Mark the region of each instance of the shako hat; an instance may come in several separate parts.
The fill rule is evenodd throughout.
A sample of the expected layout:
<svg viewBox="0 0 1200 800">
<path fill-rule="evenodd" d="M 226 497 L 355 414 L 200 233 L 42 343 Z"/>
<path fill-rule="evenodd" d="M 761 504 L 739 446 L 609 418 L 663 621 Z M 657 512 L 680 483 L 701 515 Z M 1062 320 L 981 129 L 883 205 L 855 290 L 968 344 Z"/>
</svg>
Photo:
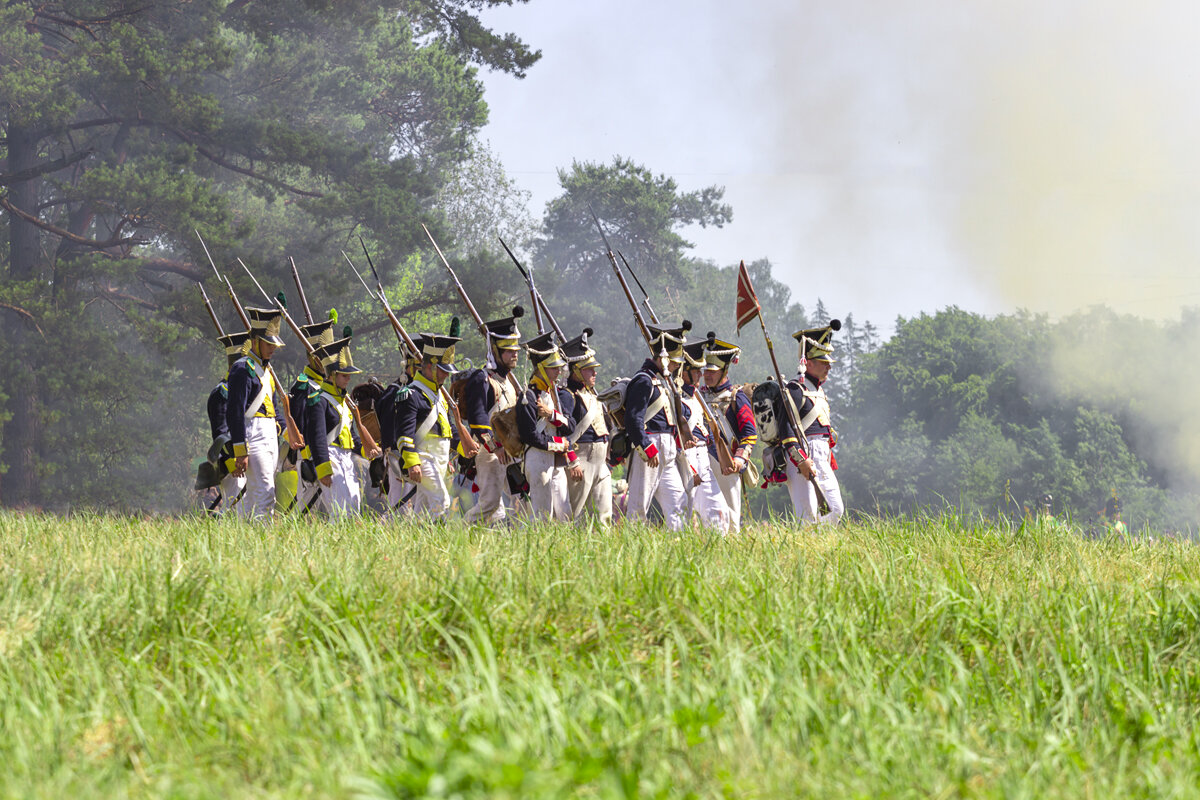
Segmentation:
<svg viewBox="0 0 1200 800">
<path fill-rule="evenodd" d="M 520 350 L 519 340 L 520 334 L 517 328 L 516 320 L 524 315 L 524 310 L 522 306 L 514 305 L 511 316 L 483 323 L 487 336 L 490 345 L 498 350 Z"/>
<path fill-rule="evenodd" d="M 832 343 L 832 334 L 841 328 L 841 321 L 833 318 L 826 326 L 798 331 L 792 335 L 801 345 L 801 351 L 802 357 L 808 360 L 822 361 L 828 363 L 836 363 L 831 356 L 833 350 Z"/>
<path fill-rule="evenodd" d="M 562 352 L 553 342 L 554 333 L 550 330 L 522 343 L 528 353 L 533 366 L 543 368 L 563 367 L 567 364 Z"/>
<path fill-rule="evenodd" d="M 732 364 L 737 363 L 742 348 L 734 344 L 715 338 L 715 333 L 709 332 L 712 338 L 711 343 L 706 353 L 706 363 L 705 370 L 710 371 L 719 371 L 727 369 Z"/>
<path fill-rule="evenodd" d="M 247 353 L 247 345 L 251 337 L 250 331 L 243 331 L 238 332 L 219 336 L 218 340 L 224 348 L 227 357 L 229 367 Z"/>
<path fill-rule="evenodd" d="M 458 335 L 460 331 L 460 322 L 458 317 L 452 317 L 449 336 L 427 332 L 421 333 L 420 338 L 416 343 L 421 350 L 423 362 L 434 364 L 444 372 L 453 373 L 458 372 L 458 367 L 454 363 L 455 345 L 463 339 Z"/>
<path fill-rule="evenodd" d="M 321 361 L 325 374 L 331 376 L 336 373 L 349 374 L 357 374 L 363 371 L 353 364 L 351 353 L 349 346 L 352 338 L 352 329 L 346 325 L 343 330 L 343 337 L 323 346 L 317 350 L 317 354 Z"/>
<path fill-rule="evenodd" d="M 681 360 L 685 333 L 693 328 L 690 320 L 684 319 L 679 326 L 665 327 L 653 324 L 646 324 L 650 335 L 650 344 L 657 356 L 665 355 L 675 360 Z"/>
<path fill-rule="evenodd" d="M 330 344 L 335 340 L 333 328 L 337 321 L 338 315 L 336 309 L 330 309 L 327 319 L 317 321 L 313 323 L 299 326 L 301 333 L 310 346 L 315 349 Z"/>
<path fill-rule="evenodd" d="M 706 364 L 705 352 L 715 340 L 715 333 L 709 332 L 706 338 L 684 344 L 682 348 L 682 355 L 685 366 L 691 368 L 703 369 Z"/>
<path fill-rule="evenodd" d="M 252 338 L 260 338 L 270 344 L 280 347 L 284 345 L 284 341 L 280 336 L 283 314 L 281 310 L 274 308 L 269 309 L 253 307 L 247 307 L 245 311 L 250 321 L 250 333 Z"/>
<path fill-rule="evenodd" d="M 588 339 L 594 332 L 592 328 L 586 326 L 580 335 L 563 344 L 561 350 L 568 364 L 576 370 L 598 367 L 599 363 L 596 357 L 596 352 L 589 346 Z"/>
</svg>

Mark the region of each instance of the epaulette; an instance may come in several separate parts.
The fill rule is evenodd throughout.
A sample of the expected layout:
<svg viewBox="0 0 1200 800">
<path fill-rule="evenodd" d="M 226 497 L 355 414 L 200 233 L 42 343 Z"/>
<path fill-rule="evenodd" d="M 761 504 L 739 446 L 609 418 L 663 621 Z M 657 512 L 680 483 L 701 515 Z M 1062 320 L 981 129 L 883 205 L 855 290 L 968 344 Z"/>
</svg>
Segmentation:
<svg viewBox="0 0 1200 800">
<path fill-rule="evenodd" d="M 293 385 L 293 388 L 309 383 L 309 378 L 307 374 L 301 373 L 296 379 Z"/>
<path fill-rule="evenodd" d="M 396 401 L 401 401 L 405 400 L 412 390 L 410 384 L 405 384 L 397 387 L 394 397 Z"/>
<path fill-rule="evenodd" d="M 251 376 L 258 377 L 259 374 L 254 364 L 254 361 L 248 358 L 244 358 L 249 372 Z"/>
<path fill-rule="evenodd" d="M 222 398 L 228 399 L 228 386 L 226 381 L 221 381 L 217 388 Z"/>
</svg>

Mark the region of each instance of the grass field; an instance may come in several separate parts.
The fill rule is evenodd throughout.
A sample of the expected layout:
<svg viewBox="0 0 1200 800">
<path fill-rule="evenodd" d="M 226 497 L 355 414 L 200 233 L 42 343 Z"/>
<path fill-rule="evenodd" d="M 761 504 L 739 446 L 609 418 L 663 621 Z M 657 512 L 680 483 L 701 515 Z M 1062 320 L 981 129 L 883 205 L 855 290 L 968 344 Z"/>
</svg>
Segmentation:
<svg viewBox="0 0 1200 800">
<path fill-rule="evenodd" d="M 1060 530 L 969 527 L 954 519 L 853 525 L 817 535 L 768 524 L 729 540 L 632 527 L 609 533 L 554 527 L 499 533 L 452 526 L 319 525 L 49 517 L 0 513 L 0 794 L 6 797 L 917 797 L 1195 797 L 1200 790 L 1197 712 L 1200 707 L 1200 556 L 1192 544 L 1091 542 Z"/>
</svg>

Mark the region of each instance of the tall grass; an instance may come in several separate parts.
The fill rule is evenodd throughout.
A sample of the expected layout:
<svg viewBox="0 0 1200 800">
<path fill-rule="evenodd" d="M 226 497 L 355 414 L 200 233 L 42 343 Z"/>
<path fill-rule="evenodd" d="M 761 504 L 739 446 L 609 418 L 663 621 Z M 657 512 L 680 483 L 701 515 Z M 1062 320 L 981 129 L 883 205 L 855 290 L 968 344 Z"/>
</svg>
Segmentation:
<svg viewBox="0 0 1200 800">
<path fill-rule="evenodd" d="M 456 525 L 280 523 L 275 525 L 0 514 L 0 793 L 5 796 L 262 797 L 718 797 L 1027 797 L 1194 796 L 1200 781 L 1196 726 L 1200 697 L 1200 558 L 1190 544 L 1091 542 L 1059 529 L 997 527 L 956 519 L 872 522 L 819 533 L 766 524 L 729 540 L 629 526 L 609 532 L 552 526 L 495 533 Z"/>
</svg>

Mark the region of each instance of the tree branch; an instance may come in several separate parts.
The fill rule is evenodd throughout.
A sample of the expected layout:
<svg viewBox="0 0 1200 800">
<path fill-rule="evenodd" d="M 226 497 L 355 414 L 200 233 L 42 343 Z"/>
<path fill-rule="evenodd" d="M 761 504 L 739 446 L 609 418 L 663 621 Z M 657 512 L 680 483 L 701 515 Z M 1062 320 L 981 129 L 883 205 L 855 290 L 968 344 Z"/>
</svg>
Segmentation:
<svg viewBox="0 0 1200 800">
<path fill-rule="evenodd" d="M 100 241 L 80 236 L 64 229 L 43 221 L 32 215 L 12 205 L 6 196 L 0 196 L 0 207 L 6 210 L 15 216 L 41 229 L 80 245 L 99 250 L 103 250 L 124 245 L 139 245 L 146 244 L 148 240 L 135 236 L 119 238 L 115 237 L 106 241 Z"/>
<path fill-rule="evenodd" d="M 39 334 L 44 341 L 46 339 L 44 332 L 37 323 L 33 315 L 26 310 L 17 306 L 4 302 L 0 301 L 0 307 L 11 311 L 25 318 Z"/>
<path fill-rule="evenodd" d="M 96 151 L 93 147 L 88 149 L 76 152 L 56 160 L 42 163 L 16 173 L 7 174 L 0 174 L 0 186 L 4 186 L 24 182 L 45 174 L 55 172 L 87 158 Z"/>
</svg>

